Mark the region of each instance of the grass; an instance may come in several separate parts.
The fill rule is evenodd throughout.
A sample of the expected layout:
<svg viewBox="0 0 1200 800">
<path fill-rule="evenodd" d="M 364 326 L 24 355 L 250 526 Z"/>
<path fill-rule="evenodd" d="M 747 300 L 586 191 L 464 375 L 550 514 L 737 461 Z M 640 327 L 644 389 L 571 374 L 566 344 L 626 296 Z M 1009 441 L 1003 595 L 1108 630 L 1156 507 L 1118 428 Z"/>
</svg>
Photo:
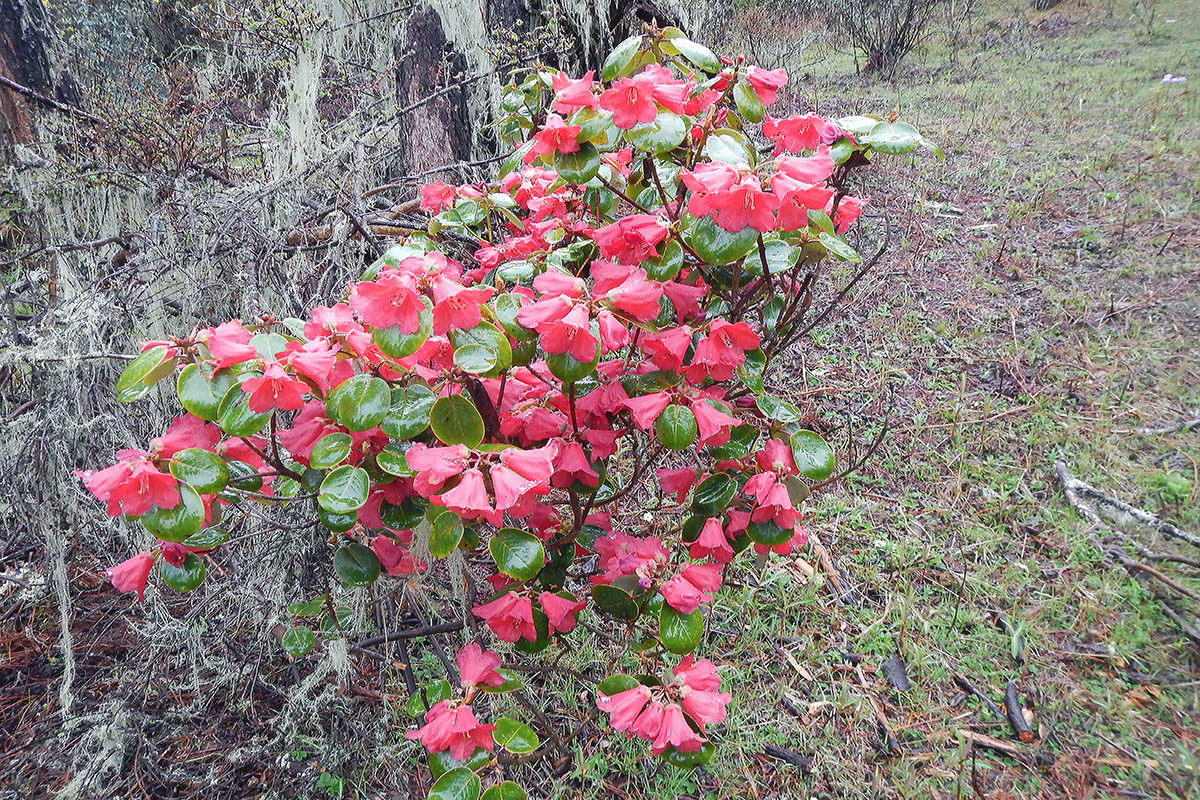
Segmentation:
<svg viewBox="0 0 1200 800">
<path fill-rule="evenodd" d="M 713 762 L 692 776 L 634 758 L 641 751 L 609 733 L 578 747 L 576 767 L 555 797 L 718 798 L 771 797 L 1188 797 L 1199 791 L 1197 656 L 1146 589 L 1120 568 L 1106 567 L 1054 479 L 1053 462 L 1064 458 L 1077 476 L 1193 530 L 1200 530 L 1200 431 L 1143 437 L 1127 431 L 1195 415 L 1200 395 L 1199 179 L 1200 25 L 1186 3 L 1163 3 L 1152 36 L 1118 4 L 1066 4 L 1041 15 L 1022 5 L 992 4 L 955 66 L 935 42 L 911 61 L 896 84 L 860 83 L 847 56 L 823 59 L 793 99 L 837 112 L 895 108 L 946 149 L 946 163 L 917 155 L 870 186 L 870 196 L 900 224 L 899 245 L 833 324 L 802 346 L 775 389 L 821 417 L 836 438 L 848 427 L 861 445 L 882 413 L 891 413 L 894 431 L 868 467 L 811 505 L 808 522 L 837 558 L 860 600 L 840 605 L 820 575 L 808 575 L 812 554 L 744 576 L 745 588 L 725 593 L 712 609 L 706 654 L 717 662 L 735 698 Z M 957 690 L 956 672 L 999 702 L 1010 679 L 1032 713 L 1035 742 L 1021 746 L 1026 762 L 966 744 L 964 728 L 1011 740 L 1010 728 Z M 895 651 L 905 659 L 913 687 L 902 693 L 889 688 L 880 666 Z M 870 698 L 882 705 L 900 752 L 884 753 Z M 763 754 L 772 743 L 812 759 L 804 769 Z M 1161 84 L 1166 72 L 1193 76 L 1187 83 Z"/>
</svg>

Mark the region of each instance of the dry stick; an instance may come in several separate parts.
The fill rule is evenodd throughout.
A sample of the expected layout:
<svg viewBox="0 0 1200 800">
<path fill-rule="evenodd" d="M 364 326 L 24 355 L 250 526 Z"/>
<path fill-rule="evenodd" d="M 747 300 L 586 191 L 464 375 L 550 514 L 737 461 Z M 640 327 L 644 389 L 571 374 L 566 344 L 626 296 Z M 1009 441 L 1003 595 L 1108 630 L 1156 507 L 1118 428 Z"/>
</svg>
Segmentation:
<svg viewBox="0 0 1200 800">
<path fill-rule="evenodd" d="M 844 586 L 839 572 L 834 564 L 830 555 L 817 534 L 810 531 L 809 536 L 809 541 L 817 555 L 820 564 L 827 574 L 831 583 L 837 592 L 839 602 L 846 603 L 852 595 L 852 590 Z"/>
<path fill-rule="evenodd" d="M 959 734 L 973 745 L 987 748 L 1008 755 L 1021 761 L 1025 760 L 1026 756 L 1018 747 L 1002 740 L 966 729 L 960 729 Z"/>
<path fill-rule="evenodd" d="M 1152 427 L 1133 429 L 1133 432 L 1142 435 L 1165 435 L 1177 432 L 1186 431 L 1194 427 L 1200 426 L 1200 417 L 1194 418 L 1182 421 L 1176 424 L 1159 427 Z"/>
<path fill-rule="evenodd" d="M 105 125 L 107 120 L 56 100 L 32 89 L 24 86 L 0 75 L 0 84 L 16 92 L 45 105 L 96 125 Z"/>
<path fill-rule="evenodd" d="M 963 691 L 980 699 L 997 719 L 1003 719 L 1004 715 L 991 699 L 972 684 L 966 676 L 961 674 L 953 674 L 953 680 Z"/>
<path fill-rule="evenodd" d="M 1165 521 L 1152 514 L 1109 495 L 1086 483 L 1070 477 L 1075 481 L 1075 491 L 1085 494 L 1130 516 L 1139 522 L 1168 536 L 1200 548 L 1200 538 Z"/>
<path fill-rule="evenodd" d="M 868 699 L 881 732 L 885 748 L 889 755 L 897 755 L 900 751 L 899 742 L 892 730 L 888 720 L 881 707 L 867 683 L 861 667 L 856 667 L 855 670 L 861 686 Z"/>
<path fill-rule="evenodd" d="M 1005 704 L 1008 720 L 1021 742 L 1029 742 L 1033 741 L 1033 735 L 1025 718 L 1020 704 L 1016 686 L 1013 681 L 1009 680 L 1006 685 L 1005 698 Z"/>
</svg>

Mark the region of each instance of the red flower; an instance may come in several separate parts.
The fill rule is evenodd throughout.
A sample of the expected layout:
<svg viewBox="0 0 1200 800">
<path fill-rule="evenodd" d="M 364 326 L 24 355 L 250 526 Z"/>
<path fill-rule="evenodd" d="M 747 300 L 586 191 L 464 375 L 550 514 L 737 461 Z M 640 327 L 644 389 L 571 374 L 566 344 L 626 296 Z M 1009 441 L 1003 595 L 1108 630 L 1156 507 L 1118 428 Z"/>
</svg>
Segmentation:
<svg viewBox="0 0 1200 800">
<path fill-rule="evenodd" d="M 281 360 L 291 366 L 294 372 L 310 379 L 323 392 L 328 388 L 328 378 L 337 360 L 336 356 L 337 348 L 331 346 L 328 340 L 319 336 L 306 343 L 288 342 Z"/>
<path fill-rule="evenodd" d="M 406 452 L 406 461 L 409 467 L 418 473 L 413 487 L 424 496 L 428 496 L 438 491 L 444 482 L 463 471 L 470 450 L 464 445 L 453 445 L 441 447 L 429 447 L 421 443 L 416 443 Z"/>
<path fill-rule="evenodd" d="M 456 658 L 460 673 L 460 682 L 463 687 L 469 689 L 473 687 L 483 685 L 495 687 L 505 684 L 505 679 L 496 669 L 500 664 L 500 657 L 495 653 L 488 650 L 483 650 L 479 644 L 472 643 L 465 646 L 458 654 Z"/>
<path fill-rule="evenodd" d="M 814 154 L 808 157 L 782 156 L 777 159 L 778 170 L 771 184 L 774 190 L 774 181 L 783 178 L 789 178 L 795 182 L 790 188 L 798 188 L 798 184 L 811 186 L 825 181 L 833 172 L 835 167 L 828 146 L 820 146 Z"/>
<path fill-rule="evenodd" d="M 682 503 L 684 498 L 696 480 L 697 471 L 690 467 L 675 469 L 660 469 L 656 471 L 660 487 L 665 494 L 675 493 L 677 503 Z"/>
<path fill-rule="evenodd" d="M 666 582 L 660 589 L 663 598 L 672 608 L 684 614 L 689 614 L 696 610 L 699 606 L 712 600 L 714 592 L 720 587 L 722 565 L 718 563 L 701 565 L 690 564 L 684 567 L 681 572 Z"/>
<path fill-rule="evenodd" d="M 613 307 L 622 311 L 638 321 L 646 321 L 655 319 L 661 311 L 659 301 L 663 293 L 662 284 L 648 280 L 645 271 L 639 268 L 629 270 L 628 277 L 617 286 L 607 292 L 606 299 Z"/>
<path fill-rule="evenodd" d="M 659 755 L 669 747 L 673 747 L 680 752 L 693 752 L 699 749 L 706 740 L 694 731 L 689 725 L 682 709 L 678 704 L 673 703 L 664 706 L 659 729 L 651 740 L 652 745 L 651 752 Z"/>
<path fill-rule="evenodd" d="M 764 104 L 769 106 L 775 102 L 777 93 L 787 82 L 787 75 L 784 69 L 770 70 L 765 70 L 756 66 L 751 66 L 747 74 L 746 79 L 756 92 Z"/>
<path fill-rule="evenodd" d="M 846 195 L 838 204 L 834 219 L 836 230 L 839 234 L 844 233 L 859 217 L 866 202 L 862 199 Z"/>
<path fill-rule="evenodd" d="M 205 343 L 209 351 L 213 365 L 217 369 L 227 368 L 255 358 L 259 355 L 257 349 L 250 345 L 251 333 L 242 326 L 240 320 L 235 319 L 213 328 L 209 328 L 200 334 L 199 339 Z"/>
<path fill-rule="evenodd" d="M 247 405 L 253 412 L 262 413 L 275 409 L 286 410 L 298 410 L 304 406 L 304 395 L 308 392 L 308 388 L 304 383 L 293 378 L 276 362 L 271 362 L 265 366 L 262 377 L 249 378 L 241 384 L 242 391 L 250 395 Z"/>
<path fill-rule="evenodd" d="M 119 463 L 99 471 L 74 473 L 83 477 L 86 488 L 98 499 L 107 503 L 107 511 L 110 516 L 139 516 L 155 506 L 166 509 L 173 508 L 181 501 L 176 478 L 168 472 L 162 472 L 146 459 L 146 454 L 139 451 L 123 450 L 118 453 Z"/>
<path fill-rule="evenodd" d="M 150 442 L 150 452 L 162 459 L 170 458 L 182 449 L 197 448 L 213 450 L 221 438 L 220 428 L 188 413 L 180 417 L 175 418 L 164 433 Z"/>
<path fill-rule="evenodd" d="M 570 154 L 578 152 L 580 148 L 577 138 L 581 130 L 581 125 L 567 125 L 561 116 L 554 114 L 549 114 L 543 128 L 532 136 L 532 147 L 525 153 L 524 160 L 527 165 L 540 156 L 552 157 L 554 153 Z"/>
<path fill-rule="evenodd" d="M 106 570 L 106 575 L 110 577 L 113 587 L 120 592 L 136 591 L 140 602 L 144 599 L 144 591 L 150 571 L 154 562 L 154 558 L 150 553 L 140 552 L 135 556 Z"/>
<path fill-rule="evenodd" d="M 481 322 L 481 313 L 480 306 L 492 297 L 493 291 L 489 288 L 468 288 L 439 275 L 432 285 L 434 304 L 432 311 L 432 333 L 441 336 L 454 329 L 470 329 L 475 327 Z"/>
<path fill-rule="evenodd" d="M 689 550 L 689 556 L 694 559 L 710 558 L 714 561 L 724 564 L 733 560 L 734 553 L 722 528 L 719 520 L 715 518 L 709 518 L 704 524 L 696 541 L 691 544 Z"/>
<path fill-rule="evenodd" d="M 821 143 L 826 142 L 826 133 L 829 127 L 828 121 L 815 114 L 795 115 L 777 120 L 767 116 L 762 125 L 762 131 L 765 137 L 776 143 L 776 155 L 783 151 L 796 152 L 816 149 Z"/>
<path fill-rule="evenodd" d="M 698 444 L 703 445 L 719 446 L 729 441 L 730 427 L 742 424 L 740 420 L 719 410 L 704 399 L 700 399 L 691 404 L 691 409 L 696 419 L 698 428 Z"/>
<path fill-rule="evenodd" d="M 476 616 L 480 617 L 500 640 L 511 643 L 523 638 L 531 642 L 537 640 L 537 633 L 532 614 L 532 603 L 530 598 L 509 592 L 482 606 L 476 606 L 472 609 Z"/>
<path fill-rule="evenodd" d="M 552 485 L 560 488 L 569 486 L 578 481 L 590 487 L 598 487 L 599 475 L 592 466 L 582 446 L 577 442 L 565 442 L 559 449 L 555 472 L 551 480 Z"/>
<path fill-rule="evenodd" d="M 760 338 L 746 322 L 730 323 L 719 317 L 711 325 L 708 334 L 697 344 L 691 365 L 686 374 L 689 381 L 698 385 L 706 376 L 718 381 L 729 380 L 733 375 L 735 369 L 745 361 L 745 352 L 759 347 Z"/>
<path fill-rule="evenodd" d="M 639 264 L 649 258 L 658 257 L 657 245 L 664 240 L 668 232 L 667 222 L 657 215 L 640 214 L 626 216 L 611 224 L 595 229 L 591 235 L 599 248 L 602 257 L 616 259 L 619 263 L 635 265 Z"/>
<path fill-rule="evenodd" d="M 495 747 L 492 736 L 495 726 L 478 722 L 470 706 L 453 704 L 450 700 L 443 700 L 430 709 L 425 717 L 426 725 L 415 731 L 405 733 L 405 739 L 419 739 L 430 753 L 434 753 L 449 750 L 452 758 L 459 761 L 467 760 L 479 747 L 490 751 Z"/>
<path fill-rule="evenodd" d="M 373 281 L 364 281 L 356 284 L 350 295 L 349 305 L 365 324 L 380 328 L 398 326 L 401 333 L 408 334 L 416 332 L 420 327 L 419 314 L 425 307 L 416 289 L 415 280 L 411 274 L 390 270 L 380 275 Z"/>
<path fill-rule="evenodd" d="M 651 698 L 650 689 L 643 684 L 638 685 L 612 695 L 597 693 L 596 706 L 602 711 L 610 715 L 610 723 L 614 729 L 620 732 L 628 732 Z"/>
<path fill-rule="evenodd" d="M 539 595 L 539 603 L 546 614 L 551 629 L 562 633 L 569 633 L 576 625 L 576 614 L 586 608 L 587 603 L 570 600 L 549 592 L 544 592 Z"/>
<path fill-rule="evenodd" d="M 556 93 L 552 108 L 561 113 L 570 113 L 581 108 L 596 108 L 600 101 L 593 94 L 593 81 L 594 71 L 589 70 L 581 79 L 573 80 L 563 72 L 557 72 L 552 79 L 553 88 Z"/>
<path fill-rule="evenodd" d="M 423 571 L 426 565 L 421 561 L 412 556 L 409 550 L 387 535 L 379 535 L 372 540 L 371 546 L 385 571 L 390 575 L 406 575 Z"/>
<path fill-rule="evenodd" d="M 484 482 L 482 473 L 479 469 L 471 468 L 462 473 L 460 482 L 454 488 L 430 499 L 436 504 L 442 505 L 465 519 L 475 519 L 481 517 L 490 520 L 498 516 L 495 508 L 491 505 Z"/>
<path fill-rule="evenodd" d="M 640 123 L 653 122 L 659 112 L 654 100 L 654 85 L 648 81 L 631 78 L 621 78 L 600 96 L 599 107 L 612 112 L 614 125 L 621 129 L 629 129 Z"/>
<path fill-rule="evenodd" d="M 624 405 L 630 412 L 636 425 L 643 430 L 649 430 L 671 401 L 670 395 L 666 392 L 657 392 L 624 401 Z"/>
<path fill-rule="evenodd" d="M 757 176 L 748 174 L 727 191 L 712 196 L 711 203 L 717 210 L 713 220 L 722 228 L 731 232 L 739 232 L 748 226 L 763 232 L 771 230 L 775 227 L 775 218 L 773 213 L 780 203 L 777 197 L 764 191 Z"/>
<path fill-rule="evenodd" d="M 590 331 L 590 319 L 586 308 L 582 305 L 575 305 L 558 321 L 545 323 L 538 328 L 541 345 L 546 352 L 554 354 L 567 353 L 580 362 L 590 362 L 595 358 L 599 341 Z"/>
<path fill-rule="evenodd" d="M 435 214 L 454 205 L 456 194 L 455 188 L 441 181 L 433 181 L 423 185 L 420 190 L 421 197 L 420 208 L 428 213 Z"/>
</svg>

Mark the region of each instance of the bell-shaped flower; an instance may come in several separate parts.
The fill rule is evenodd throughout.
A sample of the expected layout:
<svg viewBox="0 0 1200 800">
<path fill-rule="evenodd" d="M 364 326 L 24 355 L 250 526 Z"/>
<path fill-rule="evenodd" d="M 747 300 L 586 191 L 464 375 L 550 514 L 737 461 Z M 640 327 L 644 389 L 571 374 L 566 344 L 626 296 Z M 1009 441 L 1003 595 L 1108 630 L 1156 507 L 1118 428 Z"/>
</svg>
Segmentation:
<svg viewBox="0 0 1200 800">
<path fill-rule="evenodd" d="M 239 320 L 235 319 L 213 328 L 209 328 L 200 334 L 199 339 L 204 342 L 209 351 L 212 363 L 215 369 L 221 369 L 240 364 L 259 356 L 257 349 L 250 344 L 251 332 L 245 329 Z"/>
<path fill-rule="evenodd" d="M 699 560 L 705 558 L 710 558 L 714 561 L 722 564 L 729 563 L 734 558 L 734 552 L 721 525 L 720 520 L 715 518 L 708 518 L 702 527 L 698 537 L 689 547 L 689 556 L 693 559 Z"/>
<path fill-rule="evenodd" d="M 139 602 L 144 599 L 144 591 L 148 578 L 149 573 L 154 563 L 154 558 L 150 553 L 140 552 L 135 556 L 106 570 L 106 574 L 111 580 L 113 587 L 120 592 L 137 592 Z"/>
<path fill-rule="evenodd" d="M 554 153 L 569 154 L 578 152 L 580 148 L 577 138 L 581 130 L 581 125 L 567 125 L 562 117 L 557 114 L 552 113 L 547 116 L 546 121 L 542 128 L 531 137 L 532 146 L 526 153 L 524 157 L 524 163 L 529 164 L 537 158 L 541 156 L 553 157 Z"/>
<path fill-rule="evenodd" d="M 758 95 L 764 105 L 769 106 L 775 102 L 779 90 L 787 83 L 788 77 L 784 69 L 766 70 L 756 66 L 751 66 L 746 76 L 747 81 Z"/>
<path fill-rule="evenodd" d="M 469 643 L 457 654 L 456 659 L 460 674 L 460 684 L 467 689 L 478 686 L 486 686 L 497 687 L 505 684 L 505 678 L 496 669 L 501 663 L 498 655 L 490 650 L 484 650 L 478 643 Z"/>
<path fill-rule="evenodd" d="M 699 399 L 691 403 L 691 409 L 696 419 L 698 430 L 698 444 L 708 446 L 719 446 L 728 442 L 732 426 L 742 425 L 742 421 L 719 410 L 704 399 Z"/>
<path fill-rule="evenodd" d="M 692 729 L 688 723 L 683 711 L 679 704 L 671 703 L 664 706 L 662 718 L 658 732 L 651 740 L 651 753 L 658 754 L 663 752 L 669 747 L 673 747 L 680 752 L 693 752 L 699 749 L 706 740 Z"/>
<path fill-rule="evenodd" d="M 432 288 L 434 304 L 432 311 L 432 332 L 436 335 L 444 335 L 451 330 L 460 329 L 470 329 L 476 327 L 481 322 L 481 306 L 491 298 L 493 291 L 489 287 L 468 288 L 454 281 L 440 276 L 434 279 Z"/>
<path fill-rule="evenodd" d="M 418 739 L 431 754 L 449 750 L 451 758 L 457 761 L 464 761 L 471 757 L 479 747 L 489 751 L 495 748 L 492 733 L 495 729 L 495 725 L 479 723 L 469 705 L 460 705 L 448 700 L 442 700 L 429 710 L 425 716 L 426 724 L 417 730 L 406 732 L 405 739 Z"/>
<path fill-rule="evenodd" d="M 497 512 L 490 502 L 482 472 L 475 467 L 464 471 L 458 484 L 453 488 L 431 498 L 432 503 L 444 506 L 464 519 L 476 519 L 480 517 L 491 520 L 497 516 Z"/>
<path fill-rule="evenodd" d="M 564 73 L 556 72 L 552 79 L 552 84 L 556 95 L 552 106 L 555 111 L 568 114 L 582 108 L 594 108 L 598 106 L 599 100 L 593 93 L 593 81 L 594 71 L 588 70 L 581 79 L 572 79 Z"/>
<path fill-rule="evenodd" d="M 539 595 L 539 603 L 546 615 L 551 630 L 563 633 L 568 633 L 574 629 L 577 623 L 575 616 L 587 606 L 586 602 L 576 601 L 548 592 L 544 592 Z"/>
<path fill-rule="evenodd" d="M 690 564 L 686 566 L 675 576 L 661 586 L 660 591 L 665 601 L 675 610 L 684 614 L 690 614 L 703 604 L 712 601 L 714 592 L 720 587 L 722 565 L 718 563 L 700 565 Z"/>
<path fill-rule="evenodd" d="M 654 424 L 657 419 L 671 402 L 671 397 L 667 392 L 664 391 L 627 399 L 624 404 L 625 408 L 629 410 L 636 425 L 643 430 L 649 430 Z"/>
<path fill-rule="evenodd" d="M 609 715 L 609 720 L 612 727 L 619 732 L 629 732 L 651 699 L 650 689 L 646 685 L 639 684 L 633 687 L 611 695 L 607 695 L 597 692 L 596 707 Z"/>
<path fill-rule="evenodd" d="M 547 322 L 539 328 L 541 346 L 548 353 L 554 354 L 567 353 L 580 362 L 589 362 L 595 359 L 599 341 L 590 331 L 590 318 L 584 305 L 575 305 L 566 315 L 556 322 Z"/>
<path fill-rule="evenodd" d="M 461 474 L 471 451 L 463 444 L 438 447 L 429 447 L 421 443 L 416 443 L 406 453 L 406 461 L 409 467 L 417 473 L 413 486 L 425 497 L 439 490 L 443 483 L 452 477 Z"/>
<path fill-rule="evenodd" d="M 375 281 L 364 281 L 357 283 L 350 293 L 349 305 L 365 324 L 378 328 L 397 326 L 401 334 L 412 334 L 420 328 L 419 314 L 426 308 L 417 290 L 415 279 L 410 273 L 388 270 L 376 277 Z"/>
<path fill-rule="evenodd" d="M 532 613 L 532 603 L 529 597 L 519 595 L 513 592 L 508 592 L 490 602 L 473 608 L 473 613 L 483 619 L 485 623 L 500 640 L 511 643 L 523 638 L 531 642 L 537 640 L 537 633 Z"/>
<path fill-rule="evenodd" d="M 146 454 L 140 451 L 125 450 L 118 452 L 119 463 L 95 472 L 80 472 L 74 473 L 83 478 L 85 486 L 97 499 L 107 503 L 107 513 L 111 516 L 139 516 L 156 506 L 165 509 L 174 508 L 181 500 L 176 478 L 168 472 L 161 471 L 146 458 Z"/>
<path fill-rule="evenodd" d="M 242 391 L 250 395 L 247 404 L 251 411 L 263 413 L 276 409 L 288 411 L 298 410 L 304 406 L 304 396 L 308 391 L 308 387 L 302 382 L 290 376 L 278 362 L 271 362 L 265 365 L 262 376 L 247 379 L 241 383 Z"/>
</svg>

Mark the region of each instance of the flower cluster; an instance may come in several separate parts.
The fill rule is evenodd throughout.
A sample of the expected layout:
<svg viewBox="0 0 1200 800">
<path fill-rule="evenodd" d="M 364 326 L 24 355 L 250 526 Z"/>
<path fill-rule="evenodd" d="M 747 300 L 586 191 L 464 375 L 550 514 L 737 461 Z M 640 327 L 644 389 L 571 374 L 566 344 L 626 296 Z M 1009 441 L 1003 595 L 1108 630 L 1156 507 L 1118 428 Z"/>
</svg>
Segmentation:
<svg viewBox="0 0 1200 800">
<path fill-rule="evenodd" d="M 889 118 L 767 114 L 786 88 L 787 74 L 717 57 L 671 28 L 653 29 L 619 46 L 598 77 L 535 69 L 506 91 L 501 128 L 514 150 L 493 182 L 456 185 L 434 181 L 419 191 L 429 230 L 400 240 L 332 302 L 299 319 L 236 320 L 145 345 L 116 383 L 119 401 L 136 401 L 169 376 L 185 413 L 143 451 L 122 449 L 113 465 L 81 477 L 113 517 L 138 519 L 155 544 L 109 570 L 115 588 L 142 596 L 156 562 L 163 583 L 179 592 L 196 589 L 229 536 L 249 524 L 245 506 L 288 507 L 329 532 L 331 564 L 342 588 L 292 607 L 297 621 L 283 641 L 292 657 L 303 657 L 316 638 L 304 618 L 332 614 L 336 593 L 418 573 L 440 576 L 437 563 L 459 549 L 492 566 L 473 597 L 471 626 L 530 655 L 612 619 L 626 625 L 644 660 L 682 656 L 659 680 L 617 676 L 602 683 L 596 701 L 616 730 L 640 738 L 677 766 L 702 763 L 729 699 L 712 662 L 692 656 L 702 645 L 705 612 L 744 552 L 787 554 L 807 541 L 800 508 L 811 487 L 833 474 L 834 453 L 794 404 L 767 391 L 767 366 L 804 331 L 826 259 L 859 260 L 846 234 L 866 204 L 851 194 L 846 181 L 876 153 L 896 154 L 927 144 L 913 128 Z M 481 724 L 472 705 L 480 692 L 510 688 L 497 655 L 472 643 L 459 653 L 460 692 L 442 686 L 411 738 L 459 762 L 537 740 L 510 719 Z M 648 519 L 641 504 L 652 496 L 659 513 Z"/>
</svg>

